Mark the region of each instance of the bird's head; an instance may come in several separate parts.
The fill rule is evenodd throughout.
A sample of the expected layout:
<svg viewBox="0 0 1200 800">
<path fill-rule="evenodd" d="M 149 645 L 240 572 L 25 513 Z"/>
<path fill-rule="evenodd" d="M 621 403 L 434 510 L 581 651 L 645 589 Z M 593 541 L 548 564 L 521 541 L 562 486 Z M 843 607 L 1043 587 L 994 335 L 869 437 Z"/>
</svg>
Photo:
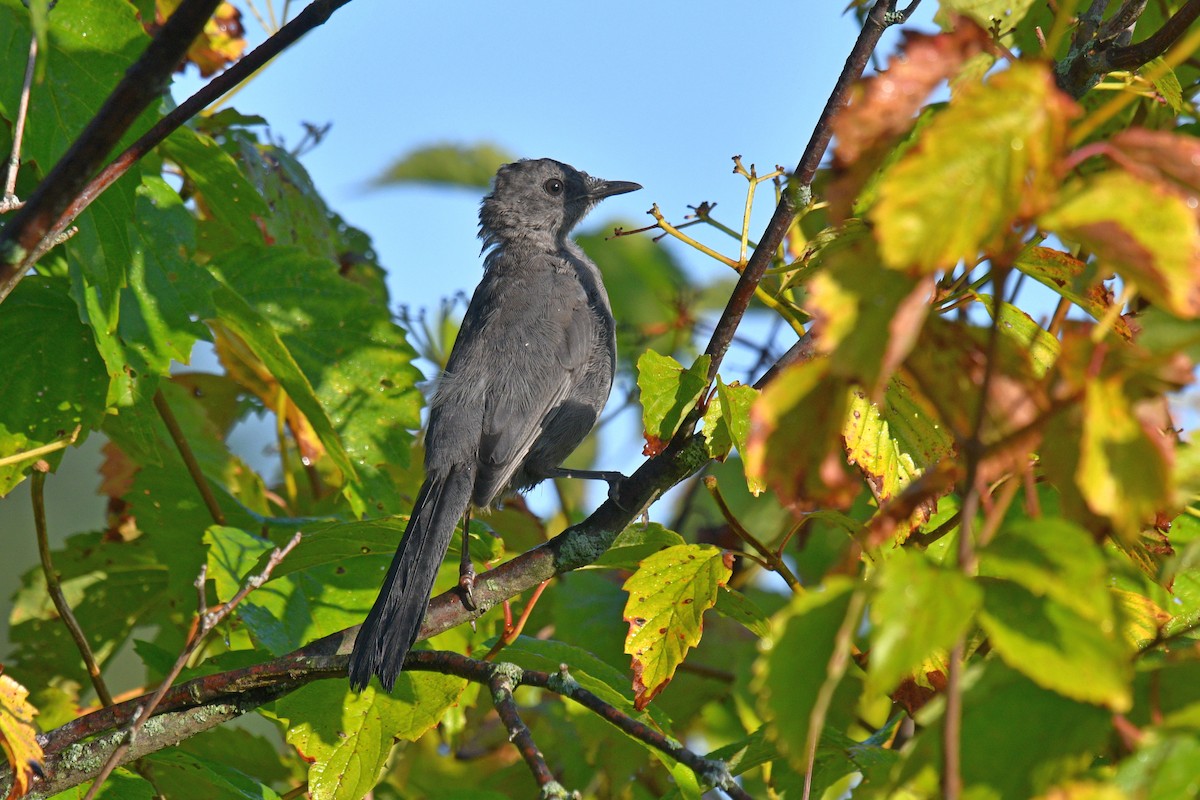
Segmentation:
<svg viewBox="0 0 1200 800">
<path fill-rule="evenodd" d="M 484 198 L 480 213 L 480 233 L 485 248 L 516 237 L 546 235 L 556 239 L 564 237 L 582 220 L 589 210 L 604 198 L 641 189 L 640 184 L 624 181 L 608 181 L 593 177 L 566 164 L 552 159 L 520 160 L 503 165 L 496 174 L 491 192 Z"/>
</svg>

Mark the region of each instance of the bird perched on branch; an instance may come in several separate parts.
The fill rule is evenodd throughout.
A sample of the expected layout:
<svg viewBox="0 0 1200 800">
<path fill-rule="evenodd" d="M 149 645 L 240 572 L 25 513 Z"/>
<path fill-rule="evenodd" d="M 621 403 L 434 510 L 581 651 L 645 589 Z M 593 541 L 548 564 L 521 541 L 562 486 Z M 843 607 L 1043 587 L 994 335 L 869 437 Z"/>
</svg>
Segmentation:
<svg viewBox="0 0 1200 800">
<path fill-rule="evenodd" d="M 613 486 L 621 474 L 565 470 L 559 466 L 591 430 L 608 398 L 615 369 L 614 319 L 599 270 L 568 234 L 604 198 L 642 188 L 634 182 L 600 180 L 553 159 L 525 160 L 501 166 L 479 212 L 485 274 L 474 294 L 431 403 L 425 454 L 426 477 L 380 593 L 356 638 L 349 668 L 351 687 L 362 690 L 375 674 L 390 692 L 421 627 L 438 570 L 458 521 L 473 507 L 488 508 L 508 489 L 525 489 L 549 477 L 603 478 Z M 468 597 L 472 577 L 464 527 L 462 585 Z"/>
</svg>

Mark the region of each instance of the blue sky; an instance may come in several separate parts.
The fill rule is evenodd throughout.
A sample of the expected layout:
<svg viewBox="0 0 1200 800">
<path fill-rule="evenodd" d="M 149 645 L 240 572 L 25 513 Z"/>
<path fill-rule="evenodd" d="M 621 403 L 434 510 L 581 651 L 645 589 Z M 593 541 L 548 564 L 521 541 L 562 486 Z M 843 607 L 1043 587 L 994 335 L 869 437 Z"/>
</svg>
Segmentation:
<svg viewBox="0 0 1200 800">
<path fill-rule="evenodd" d="M 735 224 L 745 193 L 745 180 L 731 173 L 733 154 L 764 167 L 795 165 L 858 31 L 842 2 L 571 3 L 567 2 L 404 4 L 383 0 L 355 0 L 283 55 L 230 102 L 243 113 L 263 114 L 290 145 L 302 136 L 301 122 L 333 125 L 325 141 L 302 159 L 332 207 L 371 235 L 387 269 L 395 302 L 430 308 L 442 297 L 475 287 L 481 269 L 476 231 L 479 192 L 425 187 L 368 188 L 368 182 L 396 158 L 414 148 L 434 143 L 491 141 L 522 157 L 554 157 L 601 177 L 638 181 L 645 191 L 609 200 L 590 220 L 593 228 L 617 217 L 640 223 L 653 202 L 677 222 L 693 203 L 716 200 Z M 725 269 L 671 242 L 690 269 L 709 272 Z M 760 201 L 753 236 L 765 225 L 771 203 Z M 263 36 L 252 16 L 244 19 L 253 43 Z M 180 98 L 195 85 L 194 73 L 175 90 Z"/>
</svg>

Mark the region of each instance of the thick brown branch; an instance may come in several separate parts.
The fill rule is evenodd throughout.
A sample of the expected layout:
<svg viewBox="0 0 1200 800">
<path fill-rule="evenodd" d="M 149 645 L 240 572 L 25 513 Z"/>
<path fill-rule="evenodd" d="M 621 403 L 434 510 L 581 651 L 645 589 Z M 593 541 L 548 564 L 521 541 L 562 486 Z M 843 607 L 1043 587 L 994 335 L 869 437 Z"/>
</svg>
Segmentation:
<svg viewBox="0 0 1200 800">
<path fill-rule="evenodd" d="M 1190 0 L 1157 31 L 1145 40 L 1136 44 L 1113 49 L 1108 59 L 1111 70 L 1135 69 L 1164 54 L 1170 46 L 1176 42 L 1200 16 L 1200 0 Z"/>
</svg>

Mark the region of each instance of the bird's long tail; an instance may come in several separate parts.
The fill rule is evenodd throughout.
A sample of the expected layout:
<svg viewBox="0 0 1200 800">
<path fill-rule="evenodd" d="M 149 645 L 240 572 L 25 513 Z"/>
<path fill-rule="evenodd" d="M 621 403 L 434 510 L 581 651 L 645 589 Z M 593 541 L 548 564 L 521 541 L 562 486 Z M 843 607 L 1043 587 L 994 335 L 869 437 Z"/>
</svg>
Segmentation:
<svg viewBox="0 0 1200 800">
<path fill-rule="evenodd" d="M 349 663 L 350 684 L 356 691 L 365 688 L 374 674 L 378 676 L 384 688 L 390 692 L 424 620 L 435 579 L 458 521 L 468 506 L 472 488 L 472 477 L 468 468 L 455 467 L 443 476 L 429 476 L 421 488 L 408 524 L 375 603 L 358 633 Z"/>
</svg>

